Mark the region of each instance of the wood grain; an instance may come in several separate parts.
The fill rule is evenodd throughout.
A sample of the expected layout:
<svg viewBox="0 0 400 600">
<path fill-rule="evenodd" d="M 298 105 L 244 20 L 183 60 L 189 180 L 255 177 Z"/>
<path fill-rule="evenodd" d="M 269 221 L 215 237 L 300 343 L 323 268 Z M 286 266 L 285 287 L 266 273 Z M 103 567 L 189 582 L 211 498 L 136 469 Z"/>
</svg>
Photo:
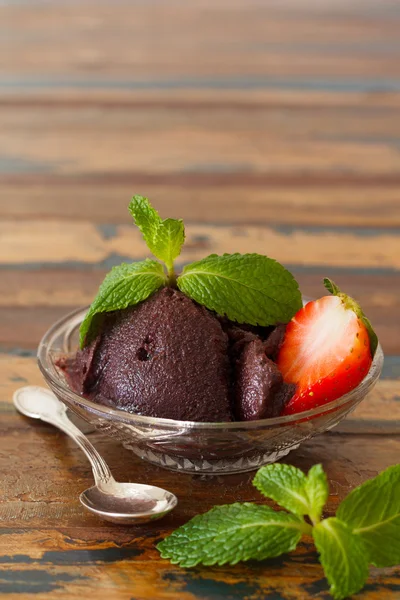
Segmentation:
<svg viewBox="0 0 400 600">
<path fill-rule="evenodd" d="M 155 544 L 176 527 L 215 504 L 236 501 L 263 501 L 251 484 L 252 474 L 210 478 L 175 474 L 144 463 L 113 441 L 93 431 L 89 435 L 119 479 L 154 483 L 178 493 L 179 508 L 164 521 L 137 528 L 110 526 L 83 511 L 77 495 L 92 483 L 90 469 L 79 449 L 57 430 L 17 415 L 10 399 L 17 386 L 43 383 L 33 354 L 44 331 L 67 311 L 90 302 L 107 270 L 122 259 L 141 259 L 148 253 L 125 208 L 134 192 L 149 196 L 164 217 L 183 217 L 189 237 L 179 265 L 213 252 L 267 252 L 290 267 L 307 296 L 320 296 L 322 277 L 328 275 L 359 300 L 373 322 L 387 356 L 382 378 L 368 397 L 338 428 L 307 442 L 286 459 L 303 470 L 320 461 L 328 472 L 331 493 L 325 514 L 330 516 L 349 490 L 398 460 L 400 449 L 400 71 L 400 8 L 390 0 L 338 0 L 334 3 L 305 0 L 209 0 L 187 1 L 95 0 L 44 2 L 0 2 L 0 475 L 0 596 L 6 600 L 80 600 L 84 597 L 123 600 L 262 600 L 327 599 L 327 585 L 310 539 L 306 539 L 292 555 L 268 561 L 226 567 L 183 570 L 160 559 Z M 368 600 L 396 600 L 400 594 L 400 568 L 372 570 L 362 597 Z"/>
<path fill-rule="evenodd" d="M 198 108 L 194 110 L 137 107 L 133 110 L 120 108 L 102 110 L 97 107 L 83 107 L 71 113 L 66 106 L 50 111 L 39 108 L 3 106 L 0 112 L 3 123 L 0 133 L 0 154 L 6 154 L 10 170 L 66 174 L 148 172 L 163 174 L 178 172 L 201 173 L 228 173 L 237 172 L 298 177 L 309 174 L 324 176 L 345 171 L 360 176 L 398 175 L 400 161 L 397 145 L 399 138 L 398 111 L 391 109 L 381 110 L 371 107 L 356 110 L 314 109 L 288 110 L 283 107 L 243 111 L 227 107 L 219 111 Z M 36 139 L 35 144 L 28 143 L 33 135 Z M 99 109 L 103 117 L 98 119 Z M 78 136 L 80 144 L 74 143 Z"/>
<path fill-rule="evenodd" d="M 229 174 L 204 173 L 195 175 L 181 174 L 161 177 L 156 174 L 139 174 L 131 172 L 122 176 L 104 176 L 15 175 L 0 176 L 0 198 L 7 198 L 8 202 L 0 202 L 0 217 L 18 219 L 24 218 L 88 220 L 95 223 L 110 224 L 130 223 L 127 204 L 134 193 L 144 192 L 164 215 L 199 223 L 272 224 L 369 227 L 389 228 L 400 227 L 400 179 L 381 178 L 376 180 L 367 177 L 358 178 L 341 174 L 330 177 L 304 176 L 293 178 L 289 175 L 260 177 L 247 173 L 238 177 L 236 172 Z"/>
<path fill-rule="evenodd" d="M 19 30 L 20 36 L 7 42 L 13 60 L 0 63 L 3 71 L 12 76 L 26 73 L 28 67 L 31 76 L 54 75 L 95 78 L 105 74 L 114 79 L 128 76 L 148 81 L 154 77 L 162 81 L 185 76 L 192 79 L 200 77 L 236 76 L 242 79 L 246 76 L 327 76 L 383 78 L 398 75 L 398 14 L 389 0 L 382 0 L 378 10 L 372 0 L 350 7 L 341 1 L 334 7 L 309 1 L 298 3 L 292 1 L 260 3 L 256 0 L 213 3 L 206 1 L 189 4 L 175 0 L 166 5 L 159 0 L 151 3 L 119 1 L 96 4 L 89 0 L 75 4 L 64 0 L 46 7 L 40 2 L 2 7 L 0 24 Z M 135 51 L 127 52 L 134 42 Z M 35 47 L 29 43 L 34 35 Z M 117 30 L 118 36 L 108 33 Z"/>
</svg>

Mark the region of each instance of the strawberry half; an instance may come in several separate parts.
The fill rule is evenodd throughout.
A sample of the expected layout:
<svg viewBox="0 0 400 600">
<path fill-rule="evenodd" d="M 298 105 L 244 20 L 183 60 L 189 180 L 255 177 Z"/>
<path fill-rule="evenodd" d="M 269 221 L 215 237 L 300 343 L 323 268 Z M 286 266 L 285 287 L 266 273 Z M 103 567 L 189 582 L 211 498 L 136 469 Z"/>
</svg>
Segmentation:
<svg viewBox="0 0 400 600">
<path fill-rule="evenodd" d="M 378 341 L 370 323 L 355 300 L 342 293 L 334 283 L 325 278 L 324 285 L 334 296 L 325 296 L 309 303 L 297 312 L 287 327 L 283 344 L 278 355 L 277 364 L 286 382 L 297 384 L 296 392 L 284 409 L 283 415 L 298 413 L 324 404 L 340 397 L 356 387 L 368 373 Z"/>
</svg>

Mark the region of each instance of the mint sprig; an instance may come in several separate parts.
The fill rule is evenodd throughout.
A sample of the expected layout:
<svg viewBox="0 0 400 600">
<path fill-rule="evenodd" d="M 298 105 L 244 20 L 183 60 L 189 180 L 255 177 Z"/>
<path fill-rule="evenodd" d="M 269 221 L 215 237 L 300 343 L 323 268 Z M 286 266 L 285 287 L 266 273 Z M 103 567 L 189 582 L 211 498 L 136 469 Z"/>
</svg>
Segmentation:
<svg viewBox="0 0 400 600">
<path fill-rule="evenodd" d="M 183 567 L 192 567 L 198 564 L 211 565 L 235 564 L 240 561 L 267 559 L 294 550 L 302 535 L 312 535 L 334 599 L 341 600 L 363 588 L 368 575 L 368 565 L 387 566 L 400 563 L 400 465 L 391 467 L 373 479 L 352 491 L 340 505 L 336 516 L 321 520 L 321 515 L 328 497 L 328 484 L 322 465 L 315 465 L 306 476 L 302 471 L 290 465 L 274 464 L 260 468 L 252 482 L 263 495 L 274 500 L 290 512 L 276 511 L 266 506 L 249 503 L 217 506 L 202 515 L 198 515 L 174 532 L 157 546 L 162 556 Z M 306 519 L 307 515 L 312 526 Z"/>
<path fill-rule="evenodd" d="M 167 278 L 161 264 L 154 260 L 147 259 L 143 261 L 129 264 L 123 263 L 112 268 L 103 281 L 95 298 L 80 327 L 80 343 L 81 347 L 88 343 L 95 332 L 96 327 L 93 327 L 95 317 L 101 313 L 124 309 L 144 300 L 166 283 Z"/>
<path fill-rule="evenodd" d="M 192 299 L 221 315 L 226 315 L 230 320 L 253 325 L 274 325 L 280 322 L 287 323 L 302 306 L 302 300 L 298 285 L 291 273 L 273 259 L 257 254 L 225 254 L 221 256 L 213 254 L 204 259 L 186 266 L 177 281 L 178 288 Z"/>
<path fill-rule="evenodd" d="M 162 219 L 146 197 L 136 195 L 129 204 L 129 210 L 149 249 L 155 257 L 164 263 L 167 270 L 166 275 L 162 265 L 154 261 L 126 264 L 114 268 L 106 277 L 80 328 L 81 348 L 90 341 L 97 332 L 101 314 L 132 306 L 144 300 L 160 287 L 166 285 L 177 287 L 190 298 L 223 316 L 228 316 L 232 321 L 265 326 L 288 322 L 302 305 L 301 297 L 297 282 L 283 266 L 268 257 L 255 254 L 212 255 L 185 267 L 177 281 L 174 263 L 180 253 L 185 240 L 185 229 L 182 219 Z"/>
</svg>

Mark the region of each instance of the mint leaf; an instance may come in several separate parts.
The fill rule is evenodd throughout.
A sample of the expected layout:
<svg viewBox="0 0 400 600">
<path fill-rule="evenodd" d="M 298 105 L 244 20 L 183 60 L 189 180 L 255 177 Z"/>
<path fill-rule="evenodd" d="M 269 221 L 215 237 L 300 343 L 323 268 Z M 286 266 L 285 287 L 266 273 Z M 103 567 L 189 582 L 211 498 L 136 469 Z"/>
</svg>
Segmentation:
<svg viewBox="0 0 400 600">
<path fill-rule="evenodd" d="M 153 253 L 153 245 L 154 247 L 158 228 L 160 227 L 162 220 L 158 213 L 151 205 L 148 199 L 139 195 L 135 195 L 132 199 L 128 207 L 128 209 L 134 219 L 135 223 L 139 228 L 148 247 Z"/>
<path fill-rule="evenodd" d="M 154 254 L 167 265 L 168 269 L 172 269 L 174 261 L 179 255 L 185 240 L 185 231 L 183 221 L 169 218 L 163 221 L 157 231 L 155 242 L 155 250 L 152 250 Z"/>
<path fill-rule="evenodd" d="M 325 473 L 321 464 L 315 465 L 309 470 L 305 486 L 305 490 L 309 500 L 310 510 L 308 513 L 314 524 L 320 520 L 323 509 L 328 499 L 329 493 L 329 488 L 326 474 Z"/>
<path fill-rule="evenodd" d="M 289 272 L 279 263 L 265 256 L 254 254 L 226 254 L 219 256 L 213 254 L 204 259 L 186 266 L 177 281 L 178 286 L 181 291 L 194 300 L 221 315 L 225 315 L 230 319 L 238 322 L 265 326 L 288 322 L 302 306 L 302 301 L 297 282 Z"/>
<path fill-rule="evenodd" d="M 307 476 L 300 470 L 291 465 L 276 463 L 260 468 L 253 481 L 253 485 L 265 496 L 274 500 L 281 506 L 298 515 L 309 515 L 314 523 L 318 522 L 321 516 L 322 510 L 326 503 L 329 494 L 329 490 L 326 475 L 321 465 L 316 465 L 311 468 Z"/>
<path fill-rule="evenodd" d="M 309 502 L 306 490 L 307 478 L 303 472 L 293 466 L 285 464 L 275 463 L 260 468 L 253 480 L 253 484 L 265 497 L 270 498 L 289 511 L 298 515 L 305 515 L 309 513 Z"/>
<path fill-rule="evenodd" d="M 400 564 L 400 464 L 388 468 L 376 477 L 366 482 L 354 490 L 343 500 L 338 509 L 337 516 L 343 521 L 361 538 L 369 557 L 369 562 L 378 567 L 386 567 Z"/>
<path fill-rule="evenodd" d="M 315 544 L 320 556 L 320 561 L 324 569 L 325 574 L 330 584 L 330 592 L 336 599 L 341 600 L 357 592 L 363 587 L 368 576 L 368 563 L 364 547 L 359 537 L 353 534 L 348 526 L 337 518 L 333 517 L 324 520 L 313 528 L 313 535 Z"/>
<path fill-rule="evenodd" d="M 185 234 L 184 225 L 182 220 L 170 219 L 162 220 L 157 211 L 151 205 L 147 198 L 140 196 L 134 196 L 129 205 L 129 210 L 141 232 L 148 247 L 155 256 L 166 264 L 170 271 L 173 267 L 173 263 L 176 257 L 180 254 L 185 238 Z"/>
<path fill-rule="evenodd" d="M 80 327 L 80 344 L 82 348 L 88 340 L 88 335 L 90 331 L 93 319 L 97 314 L 116 310 L 120 310 L 138 303 L 144 300 L 160 287 L 166 283 L 166 277 L 162 265 L 154 260 L 146 259 L 145 261 L 128 264 L 124 263 L 113 268 L 107 275 L 101 285 L 95 299 L 91 305 Z"/>
<path fill-rule="evenodd" d="M 157 546 L 163 558 L 168 558 L 174 564 L 179 564 L 184 567 L 192 567 L 200 563 L 207 565 L 235 564 L 241 561 L 252 559 L 259 560 L 280 555 L 295 549 L 301 537 L 303 528 L 308 526 L 299 517 L 283 512 L 277 512 L 266 506 L 262 506 L 250 503 L 224 505 L 215 507 L 203 515 L 198 515 L 174 532 Z"/>
<path fill-rule="evenodd" d="M 324 278 L 324 285 L 327 290 L 332 294 L 341 298 L 346 307 L 354 311 L 357 316 L 362 322 L 367 330 L 370 342 L 371 355 L 374 357 L 378 344 L 378 338 L 375 332 L 372 327 L 371 323 L 362 310 L 360 305 L 354 299 L 342 292 L 338 286 L 331 280 L 327 278 Z"/>
</svg>

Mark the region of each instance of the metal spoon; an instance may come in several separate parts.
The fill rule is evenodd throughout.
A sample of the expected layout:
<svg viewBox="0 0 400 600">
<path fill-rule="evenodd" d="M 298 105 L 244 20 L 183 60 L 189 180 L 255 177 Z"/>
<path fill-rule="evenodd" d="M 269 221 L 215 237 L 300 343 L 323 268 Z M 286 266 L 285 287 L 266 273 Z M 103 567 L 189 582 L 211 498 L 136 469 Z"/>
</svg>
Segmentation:
<svg viewBox="0 0 400 600">
<path fill-rule="evenodd" d="M 107 464 L 83 433 L 70 421 L 66 413 L 66 406 L 49 390 L 36 386 L 27 386 L 17 390 L 14 394 L 13 399 L 14 404 L 19 412 L 26 416 L 44 421 L 57 427 L 71 437 L 85 453 L 91 464 L 96 485 L 81 493 L 80 500 L 84 507 L 101 518 L 116 523 L 139 524 L 158 519 L 164 516 L 174 509 L 177 504 L 177 499 L 175 495 L 159 487 L 135 483 L 120 483 L 115 481 Z"/>
</svg>

